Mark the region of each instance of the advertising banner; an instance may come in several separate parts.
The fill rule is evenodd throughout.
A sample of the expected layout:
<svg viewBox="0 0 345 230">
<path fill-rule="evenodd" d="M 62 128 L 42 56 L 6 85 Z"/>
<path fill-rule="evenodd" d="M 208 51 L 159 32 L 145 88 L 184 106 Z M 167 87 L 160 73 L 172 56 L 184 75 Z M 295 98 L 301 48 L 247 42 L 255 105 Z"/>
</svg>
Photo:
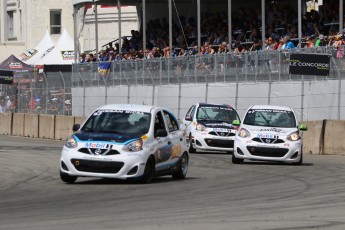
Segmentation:
<svg viewBox="0 0 345 230">
<path fill-rule="evenodd" d="M 13 72 L 11 71 L 6 71 L 0 70 L 0 84 L 13 84 Z"/>
<path fill-rule="evenodd" d="M 330 55 L 326 54 L 292 54 L 290 55 L 289 74 L 307 75 L 329 76 L 330 66 Z"/>
</svg>

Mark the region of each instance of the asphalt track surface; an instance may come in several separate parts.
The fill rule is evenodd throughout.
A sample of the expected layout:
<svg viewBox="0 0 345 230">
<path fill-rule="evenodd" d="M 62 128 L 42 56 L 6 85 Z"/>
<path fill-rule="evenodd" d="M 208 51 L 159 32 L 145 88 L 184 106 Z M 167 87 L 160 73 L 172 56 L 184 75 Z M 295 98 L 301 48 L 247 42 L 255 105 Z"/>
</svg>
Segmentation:
<svg viewBox="0 0 345 230">
<path fill-rule="evenodd" d="M 167 229 L 171 230 L 182 229 L 213 230 L 228 229 L 345 229 L 345 157 L 337 156 L 329 156 L 305 155 L 305 164 L 298 166 L 259 162 L 251 162 L 241 165 L 232 165 L 231 156 L 226 154 L 197 153 L 191 155 L 189 171 L 186 180 L 176 181 L 168 177 L 157 178 L 150 184 L 89 178 L 78 178 L 75 184 L 64 184 L 59 178 L 59 154 L 64 141 L 57 141 L 16 137 L 0 136 L 0 229 L 4 230 L 21 229 L 19 230 L 64 229 L 82 230 L 89 229 Z"/>
</svg>

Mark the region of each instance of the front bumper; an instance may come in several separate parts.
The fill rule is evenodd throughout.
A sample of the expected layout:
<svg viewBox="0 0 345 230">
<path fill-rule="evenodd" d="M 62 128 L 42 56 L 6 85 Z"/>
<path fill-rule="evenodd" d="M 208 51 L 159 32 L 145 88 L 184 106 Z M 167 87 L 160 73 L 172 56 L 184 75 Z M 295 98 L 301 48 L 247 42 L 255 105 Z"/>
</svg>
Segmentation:
<svg viewBox="0 0 345 230">
<path fill-rule="evenodd" d="M 206 132 L 196 132 L 192 133 L 192 138 L 191 145 L 192 143 L 194 149 L 201 150 L 206 150 L 225 151 L 233 151 L 234 144 L 234 140 L 235 136 L 221 136 L 211 135 Z"/>
<path fill-rule="evenodd" d="M 133 153 L 125 153 L 121 152 L 120 154 L 107 156 L 101 155 L 92 155 L 80 152 L 76 149 L 70 149 L 64 146 L 61 154 L 60 163 L 60 168 L 61 172 L 66 173 L 71 176 L 88 177 L 114 178 L 119 179 L 135 178 L 143 175 L 147 159 L 147 154 L 145 154 L 145 150 Z"/>
<path fill-rule="evenodd" d="M 286 141 L 283 143 L 266 144 L 253 141 L 248 138 L 243 138 L 236 136 L 234 144 L 234 154 L 236 158 L 252 160 L 276 161 L 279 162 L 297 162 L 300 160 L 302 153 L 301 147 L 303 142 L 300 140 L 292 142 L 293 141 Z"/>
</svg>

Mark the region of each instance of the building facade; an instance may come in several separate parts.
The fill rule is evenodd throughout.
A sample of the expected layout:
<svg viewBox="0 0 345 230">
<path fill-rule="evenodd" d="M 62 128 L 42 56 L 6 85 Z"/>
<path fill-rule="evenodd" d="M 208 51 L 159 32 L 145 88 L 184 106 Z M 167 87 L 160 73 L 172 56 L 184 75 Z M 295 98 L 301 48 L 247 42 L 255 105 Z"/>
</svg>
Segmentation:
<svg viewBox="0 0 345 230">
<path fill-rule="evenodd" d="M 74 34 L 73 5 L 71 0 L 61 0 L 57 1 L 45 0 L 0 0 L 0 63 L 12 54 L 19 58 L 19 55 L 25 51 L 33 48 L 41 41 L 47 30 L 50 34 L 53 41 L 56 42 L 65 29 L 73 38 Z M 98 30 L 98 43 L 100 47 L 105 44 L 118 38 L 118 10 L 116 6 L 99 5 L 97 8 L 99 29 Z M 81 33 L 80 39 L 81 47 L 81 51 L 88 50 L 94 50 L 96 45 L 95 38 L 95 10 L 93 4 L 88 4 L 84 21 L 84 27 Z M 130 30 L 138 30 L 138 23 L 136 7 L 132 6 L 121 6 L 122 36 L 130 35 Z"/>
</svg>

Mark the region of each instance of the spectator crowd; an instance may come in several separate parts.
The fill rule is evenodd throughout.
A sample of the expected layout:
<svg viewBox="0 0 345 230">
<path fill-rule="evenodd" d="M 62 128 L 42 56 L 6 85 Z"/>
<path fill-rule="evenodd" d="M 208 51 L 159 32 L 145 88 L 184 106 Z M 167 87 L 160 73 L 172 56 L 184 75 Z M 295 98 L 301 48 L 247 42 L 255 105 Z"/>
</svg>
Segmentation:
<svg viewBox="0 0 345 230">
<path fill-rule="evenodd" d="M 253 9 L 249 7 L 242 7 L 233 15 L 232 22 L 232 36 L 233 44 L 228 44 L 228 22 L 227 13 L 203 13 L 201 16 L 202 45 L 198 51 L 197 42 L 197 23 L 195 18 L 191 17 L 187 19 L 183 16 L 179 17 L 180 22 L 173 21 L 173 51 L 169 47 L 169 25 L 166 18 L 150 20 L 147 25 L 147 38 L 146 50 L 143 50 L 142 32 L 131 30 L 131 36 L 123 37 L 122 47 L 119 47 L 119 43 L 115 43 L 109 42 L 105 49 L 100 51 L 98 55 L 90 53 L 82 53 L 80 56 L 80 63 L 87 63 L 101 61 L 111 61 L 141 59 L 145 58 L 147 59 L 163 57 L 174 57 L 200 54 L 200 55 L 221 53 L 233 51 L 234 52 L 239 52 L 263 50 L 274 50 L 289 49 L 297 47 L 306 48 L 325 46 L 332 46 L 336 48 L 343 44 L 342 34 L 338 34 L 339 30 L 339 24 L 335 23 L 339 21 L 339 0 L 323 1 L 323 6 L 319 7 L 319 11 L 312 10 L 303 15 L 302 26 L 303 42 L 299 45 L 298 32 L 298 16 L 297 11 L 288 5 L 284 6 L 281 2 L 273 1 L 266 6 L 266 27 L 265 42 L 262 44 L 261 25 L 261 21 L 262 17 L 260 9 Z"/>
</svg>

